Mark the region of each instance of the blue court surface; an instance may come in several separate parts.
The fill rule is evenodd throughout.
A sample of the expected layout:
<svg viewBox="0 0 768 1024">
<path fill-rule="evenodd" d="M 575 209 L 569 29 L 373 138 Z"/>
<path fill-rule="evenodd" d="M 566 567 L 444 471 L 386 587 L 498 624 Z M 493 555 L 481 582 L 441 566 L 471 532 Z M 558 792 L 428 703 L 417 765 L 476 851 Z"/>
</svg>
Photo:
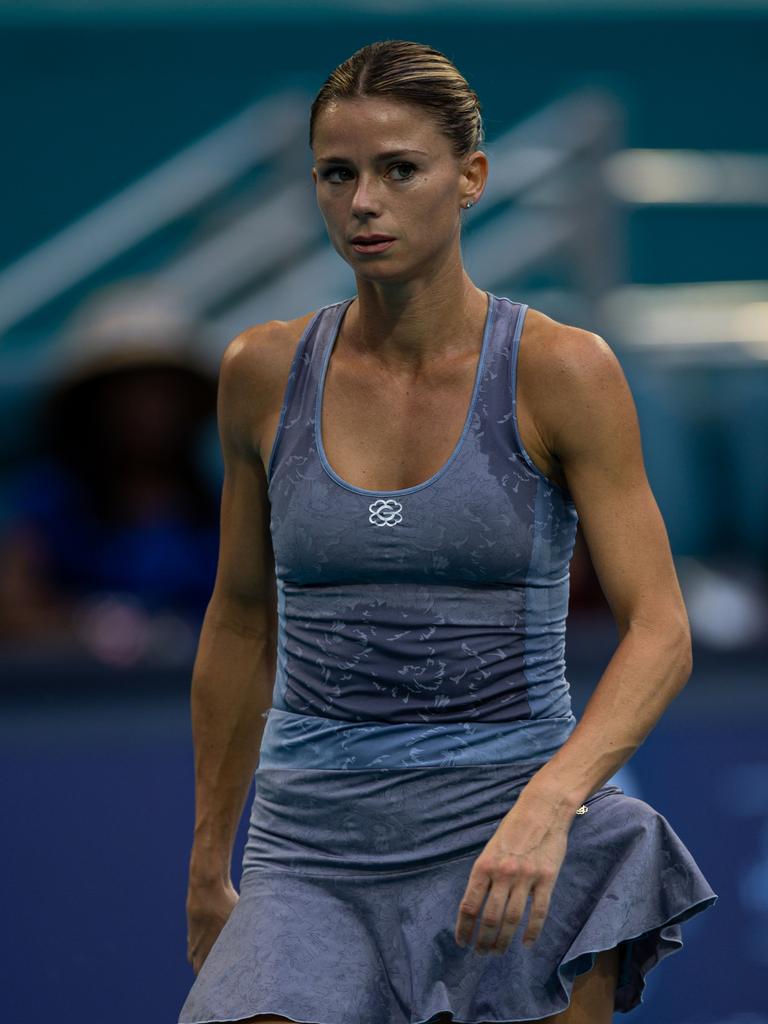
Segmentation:
<svg viewBox="0 0 768 1024">
<path fill-rule="evenodd" d="M 141 686 L 132 694 L 124 686 L 112 696 L 84 691 L 65 700 L 56 697 L 53 684 L 5 699 L 0 724 L 5 868 L 4 1021 L 30 1024 L 108 1021 L 112 1024 L 174 1021 L 194 975 L 185 960 L 185 885 L 193 816 L 193 767 L 187 695 L 177 682 L 153 695 Z M 758 662 L 742 664 L 725 686 L 726 660 L 698 658 L 695 675 L 632 760 L 613 778 L 627 793 L 648 801 L 669 820 L 720 897 L 714 908 L 683 926 L 684 949 L 650 972 L 642 1006 L 633 1011 L 632 1021 L 660 1024 L 766 1024 L 764 981 L 768 964 L 768 704 Z M 577 659 L 570 674 L 576 716 L 587 698 L 586 678 L 594 673 Z M 237 887 L 244 831 L 242 822 L 235 851 L 234 878 Z"/>
</svg>

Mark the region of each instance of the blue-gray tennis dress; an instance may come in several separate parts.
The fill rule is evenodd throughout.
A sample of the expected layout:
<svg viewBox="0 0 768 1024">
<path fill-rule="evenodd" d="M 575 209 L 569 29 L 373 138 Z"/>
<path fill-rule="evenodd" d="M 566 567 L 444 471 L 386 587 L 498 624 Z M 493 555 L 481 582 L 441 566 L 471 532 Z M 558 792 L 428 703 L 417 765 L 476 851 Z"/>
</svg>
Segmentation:
<svg viewBox="0 0 768 1024">
<path fill-rule="evenodd" d="M 350 298 L 321 308 L 308 323 L 293 360 L 268 471 L 279 612 L 276 679 L 260 752 L 238 903 L 209 954 L 179 1014 L 180 1024 L 241 1020 L 262 1012 L 314 1024 L 422 1024 L 443 1013 L 462 1023 L 531 1021 L 566 1009 L 576 976 L 593 968 L 597 952 L 621 945 L 621 973 L 614 1006 L 623 1013 L 639 1005 L 648 970 L 683 946 L 680 925 L 718 899 L 670 823 L 651 806 L 609 783 L 591 794 L 569 830 L 568 846 L 540 937 L 529 949 L 520 942 L 529 910 L 504 954 L 479 956 L 473 946 L 458 947 L 453 932 L 472 866 L 529 779 L 564 744 L 575 726 L 564 662 L 569 573 L 578 516 L 570 494 L 543 476 L 522 447 L 516 415 L 516 363 L 527 305 L 488 293 L 488 311 L 472 397 L 461 437 L 444 467 L 423 483 L 396 491 L 369 491 L 345 482 L 328 463 L 320 435 L 322 394 L 327 367 Z"/>
</svg>

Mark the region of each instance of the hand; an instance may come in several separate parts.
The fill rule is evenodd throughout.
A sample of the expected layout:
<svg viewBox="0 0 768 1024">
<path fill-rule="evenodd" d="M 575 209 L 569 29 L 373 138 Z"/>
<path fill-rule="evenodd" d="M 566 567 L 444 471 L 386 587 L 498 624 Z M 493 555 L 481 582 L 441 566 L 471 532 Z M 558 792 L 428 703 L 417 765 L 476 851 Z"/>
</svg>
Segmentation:
<svg viewBox="0 0 768 1024">
<path fill-rule="evenodd" d="M 533 896 L 530 915 L 523 940 L 526 945 L 532 945 L 538 937 L 549 909 L 551 896 L 566 853 L 568 835 L 572 819 L 546 802 L 522 801 L 522 793 L 514 806 L 502 820 L 496 831 L 474 863 L 460 906 L 455 935 L 457 943 L 462 947 L 469 942 L 484 898 L 488 895 L 477 938 L 476 949 L 478 953 L 492 952 L 500 954 L 505 951 L 522 918 L 529 894 Z"/>
<path fill-rule="evenodd" d="M 187 960 L 192 966 L 196 976 L 199 972 L 212 947 L 239 899 L 238 894 L 230 882 L 219 881 L 214 883 L 189 883 L 186 906 L 188 923 Z"/>
</svg>

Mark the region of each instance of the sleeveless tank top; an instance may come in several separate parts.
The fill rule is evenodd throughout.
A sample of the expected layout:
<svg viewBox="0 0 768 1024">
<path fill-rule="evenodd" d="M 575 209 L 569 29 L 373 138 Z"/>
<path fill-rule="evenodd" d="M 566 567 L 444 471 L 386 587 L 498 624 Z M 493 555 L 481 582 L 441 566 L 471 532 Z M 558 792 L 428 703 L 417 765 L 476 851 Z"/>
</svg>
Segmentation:
<svg viewBox="0 0 768 1024">
<path fill-rule="evenodd" d="M 527 305 L 488 293 L 488 309 L 473 390 L 462 433 L 450 457 L 431 478 L 401 490 L 366 490 L 344 481 L 328 463 L 321 434 L 321 410 L 326 372 L 350 298 L 320 308 L 306 327 L 294 355 L 267 472 L 278 606 L 277 660 L 273 694 L 261 745 L 259 768 L 403 768 L 545 761 L 562 745 L 575 727 L 564 661 L 569 572 L 579 515 L 569 494 L 539 471 L 522 446 L 516 414 L 516 365 Z"/>
</svg>

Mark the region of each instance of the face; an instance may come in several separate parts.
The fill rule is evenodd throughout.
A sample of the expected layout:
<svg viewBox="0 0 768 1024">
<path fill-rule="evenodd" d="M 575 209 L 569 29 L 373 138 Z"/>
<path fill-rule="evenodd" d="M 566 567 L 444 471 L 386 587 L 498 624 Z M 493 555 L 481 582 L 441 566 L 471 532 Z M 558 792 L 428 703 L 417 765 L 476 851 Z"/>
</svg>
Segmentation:
<svg viewBox="0 0 768 1024">
<path fill-rule="evenodd" d="M 313 146 L 315 164 L 312 171 L 318 204 L 334 248 L 358 275 L 379 278 L 408 276 L 454 246 L 458 255 L 461 207 L 468 197 L 478 199 L 487 174 L 487 159 L 479 150 L 461 162 L 452 153 L 449 140 L 438 130 L 427 111 L 415 105 L 379 98 L 355 98 L 331 103 L 317 117 Z M 351 238 L 357 235 L 382 234 L 396 239 L 382 251 L 356 249 Z"/>
<path fill-rule="evenodd" d="M 95 412 L 102 437 L 108 439 L 112 450 L 124 456 L 141 457 L 145 463 L 154 463 L 175 456 L 189 434 L 190 425 L 189 412 L 191 402 L 189 382 L 183 376 L 161 369 L 135 367 L 126 372 L 109 375 L 101 381 L 95 397 Z"/>
</svg>

